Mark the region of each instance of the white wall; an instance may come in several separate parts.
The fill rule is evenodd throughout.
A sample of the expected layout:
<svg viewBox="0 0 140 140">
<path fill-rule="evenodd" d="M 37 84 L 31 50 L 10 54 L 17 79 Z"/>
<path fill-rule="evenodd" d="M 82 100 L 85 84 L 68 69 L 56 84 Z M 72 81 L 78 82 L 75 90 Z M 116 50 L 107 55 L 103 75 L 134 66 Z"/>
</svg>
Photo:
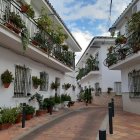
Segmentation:
<svg viewBox="0 0 140 140">
<path fill-rule="evenodd" d="M 100 69 L 101 67 L 102 82 L 103 83 L 102 86 L 102 90 L 103 92 L 107 92 L 107 88 L 110 87 L 113 89 L 114 89 L 114 82 L 121 82 L 121 71 L 119 70 L 109 70 L 108 67 L 106 67 L 103 63 L 104 61 L 107 57 L 107 50 L 111 45 L 104 44 L 101 48 L 100 51 L 100 63 L 101 61 L 100 65 L 101 63 Z"/>
<path fill-rule="evenodd" d="M 127 93 L 123 93 L 122 96 L 123 94 L 122 98 L 123 102 L 123 110 L 128 112 L 135 113 L 140 115 L 140 98 L 129 98 L 129 94 Z"/>
<path fill-rule="evenodd" d="M 24 65 L 32 70 L 31 73 L 32 76 L 36 76 L 40 77 L 40 72 L 45 71 L 49 74 L 49 86 L 48 91 L 39 91 L 39 87 L 38 89 L 34 89 L 32 86 L 31 93 L 33 94 L 37 92 L 41 94 L 45 97 L 54 96 L 55 91 L 53 90 L 51 90 L 50 85 L 53 81 L 54 82 L 56 77 L 60 78 L 61 85 L 60 86 L 60 93 L 63 93 L 62 84 L 65 83 L 69 82 L 71 84 L 75 83 L 72 81 L 76 79 L 73 77 L 69 77 L 69 79 L 66 78 L 64 73 L 61 73 L 61 72 L 50 68 L 44 65 L 34 61 L 30 59 L 23 56 L 17 54 L 11 51 L 0 46 L 0 76 L 5 70 L 9 69 L 7 70 L 11 71 L 15 78 L 15 64 L 18 64 L 22 66 Z M 0 81 L 0 106 L 14 106 L 22 102 L 27 102 L 28 100 L 28 98 L 13 98 L 14 92 L 14 82 L 12 83 L 11 84 L 9 88 L 7 89 L 3 87 L 1 80 Z M 70 93 L 71 93 L 71 91 L 67 92 Z"/>
<path fill-rule="evenodd" d="M 99 70 L 100 74 L 98 75 L 92 76 L 88 78 L 86 78 L 80 81 L 81 86 L 83 87 L 87 86 L 87 87 L 91 86 L 91 87 L 95 88 L 95 83 L 97 83 L 97 81 L 102 89 L 102 92 L 107 92 L 107 88 L 110 87 L 113 89 L 114 89 L 114 83 L 117 82 L 121 82 L 121 71 L 117 70 L 110 70 L 104 65 L 104 61 L 107 57 L 107 50 L 111 45 L 112 44 L 108 44 L 105 42 L 106 40 L 103 42 L 105 43 L 100 45 L 100 48 L 96 49 L 97 50 L 93 49 L 90 49 L 88 52 L 88 57 L 91 53 L 94 57 L 96 53 L 99 52 L 99 57 L 98 55 L 99 63 Z M 82 62 L 80 62 L 78 66 L 80 67 Z M 86 60 L 87 58 L 87 56 L 82 59 Z"/>
<path fill-rule="evenodd" d="M 121 71 L 122 73 L 122 85 L 123 99 L 122 97 L 123 101 L 123 109 L 126 111 L 134 113 L 140 114 L 140 98 L 129 98 L 129 93 L 128 95 L 129 90 L 128 85 L 128 73 L 133 71 L 135 68 L 135 70 L 139 70 L 140 68 L 140 64 L 138 65 L 131 66 L 129 67 L 124 67 L 126 68 Z"/>
</svg>

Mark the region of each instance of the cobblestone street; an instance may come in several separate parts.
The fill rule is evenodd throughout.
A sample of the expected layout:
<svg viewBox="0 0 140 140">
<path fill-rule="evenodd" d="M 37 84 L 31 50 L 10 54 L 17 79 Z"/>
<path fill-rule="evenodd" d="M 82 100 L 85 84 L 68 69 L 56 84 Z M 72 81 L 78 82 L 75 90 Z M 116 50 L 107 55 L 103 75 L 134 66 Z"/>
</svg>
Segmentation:
<svg viewBox="0 0 140 140">
<path fill-rule="evenodd" d="M 62 140 L 95 140 L 99 130 L 101 124 L 106 114 L 105 108 L 100 108 L 96 107 L 94 108 L 80 109 L 73 112 L 48 124 L 45 125 L 41 128 L 26 136 L 25 138 L 21 139 L 22 140 L 55 140 L 53 139 Z"/>
</svg>

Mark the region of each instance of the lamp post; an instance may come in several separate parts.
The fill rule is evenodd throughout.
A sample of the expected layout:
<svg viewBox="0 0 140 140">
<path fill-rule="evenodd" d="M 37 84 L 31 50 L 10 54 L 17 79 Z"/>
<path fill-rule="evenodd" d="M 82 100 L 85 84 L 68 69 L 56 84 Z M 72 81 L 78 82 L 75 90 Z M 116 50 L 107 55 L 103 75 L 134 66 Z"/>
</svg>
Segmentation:
<svg viewBox="0 0 140 140">
<path fill-rule="evenodd" d="M 110 29 L 109 27 L 109 32 L 110 32 L 112 37 L 113 37 L 115 33 L 116 27 L 111 27 Z"/>
</svg>

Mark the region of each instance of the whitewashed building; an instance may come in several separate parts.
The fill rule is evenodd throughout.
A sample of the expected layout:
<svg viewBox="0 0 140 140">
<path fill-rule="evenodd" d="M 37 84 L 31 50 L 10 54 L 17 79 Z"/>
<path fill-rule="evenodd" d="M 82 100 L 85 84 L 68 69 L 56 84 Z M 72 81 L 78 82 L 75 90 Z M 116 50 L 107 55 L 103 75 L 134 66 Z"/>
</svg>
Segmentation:
<svg viewBox="0 0 140 140">
<path fill-rule="evenodd" d="M 123 35 L 125 36 L 127 41 L 123 44 L 116 44 L 116 45 L 113 52 L 114 52 L 114 56 L 116 56 L 115 62 L 110 65 L 107 62 L 107 66 L 108 66 L 110 70 L 121 70 L 122 80 L 122 88 L 123 98 L 122 96 L 123 102 L 123 109 L 130 112 L 140 114 L 140 66 L 140 40 L 140 28 L 136 28 L 139 27 L 140 27 L 140 0 L 133 0 L 127 7 L 123 12 L 117 19 L 110 29 L 111 32 L 118 32 L 119 36 Z M 122 57 L 122 53 L 124 53 L 123 58 Z M 134 22 L 136 23 L 134 26 Z M 110 58 L 108 56 L 108 58 L 106 60 Z"/>
<path fill-rule="evenodd" d="M 104 61 L 107 56 L 107 51 L 110 46 L 114 45 L 114 38 L 110 37 L 96 36 L 98 37 L 94 37 L 83 54 L 76 66 L 77 72 L 77 77 L 78 83 L 82 89 L 89 88 L 93 88 L 95 93 L 100 93 L 98 92 L 106 93 L 108 90 L 108 88 L 112 89 L 111 92 L 115 92 L 116 94 L 120 94 L 121 92 L 121 75 L 120 71 L 116 70 L 116 71 L 109 70 L 104 64 Z M 88 59 L 92 59 L 93 63 L 88 65 Z"/>
<path fill-rule="evenodd" d="M 57 90 L 58 95 L 68 92 L 66 93 L 72 96 L 72 100 L 76 100 L 75 90 L 71 86 L 66 92 L 62 87 L 63 84 L 69 83 L 74 86 L 76 83 L 75 77 L 73 73 L 75 68 L 75 52 L 81 51 L 81 48 L 74 38 L 61 19 L 49 2 L 44 0 L 22 0 L 23 4 L 25 2 L 31 5 L 35 12 L 35 16 L 34 19 L 30 18 L 26 13 L 21 10 L 21 4 L 19 0 L 12 1 L 6 0 L 0 0 L 0 75 L 8 69 L 13 74 L 14 80 L 11 84 L 9 88 L 4 88 L 2 81 L 0 79 L 0 107 L 5 106 L 14 106 L 20 103 L 27 102 L 29 98 L 28 96 L 29 94 L 33 95 L 37 92 L 44 96 L 44 98 L 55 95 L 55 91 L 50 88 L 51 83 L 56 81 L 61 84 Z M 64 43 L 69 46 L 69 50 L 66 52 L 62 50 L 60 46 L 55 41 L 46 31 L 39 31 L 41 30 L 37 25 L 36 19 L 40 17 L 42 7 L 48 15 L 54 24 L 53 31 L 58 25 L 62 27 L 62 32 L 68 36 Z M 9 25 L 9 16 L 13 11 L 15 15 L 17 13 L 24 23 L 28 31 L 30 39 L 27 49 L 24 52 L 23 45 L 21 39 L 21 33 L 19 33 L 12 27 L 6 26 Z M 32 76 L 36 76 L 41 79 L 45 80 L 44 84 L 36 89 L 33 87 L 32 80 Z M 41 44 L 42 42 L 38 45 L 34 45 L 32 41 L 34 37 L 38 32 L 42 33 L 40 37 L 44 36 L 45 44 Z M 49 51 L 45 51 L 43 47 L 48 47 Z"/>
</svg>

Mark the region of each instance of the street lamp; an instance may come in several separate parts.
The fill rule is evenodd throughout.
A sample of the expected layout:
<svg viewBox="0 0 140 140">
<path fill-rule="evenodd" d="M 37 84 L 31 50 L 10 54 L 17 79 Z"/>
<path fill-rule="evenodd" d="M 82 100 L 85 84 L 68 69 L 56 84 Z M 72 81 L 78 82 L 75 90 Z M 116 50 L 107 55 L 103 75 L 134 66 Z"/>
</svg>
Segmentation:
<svg viewBox="0 0 140 140">
<path fill-rule="evenodd" d="M 116 27 L 111 27 L 110 29 L 109 27 L 109 32 L 110 32 L 112 37 L 113 37 L 115 33 Z"/>
</svg>

